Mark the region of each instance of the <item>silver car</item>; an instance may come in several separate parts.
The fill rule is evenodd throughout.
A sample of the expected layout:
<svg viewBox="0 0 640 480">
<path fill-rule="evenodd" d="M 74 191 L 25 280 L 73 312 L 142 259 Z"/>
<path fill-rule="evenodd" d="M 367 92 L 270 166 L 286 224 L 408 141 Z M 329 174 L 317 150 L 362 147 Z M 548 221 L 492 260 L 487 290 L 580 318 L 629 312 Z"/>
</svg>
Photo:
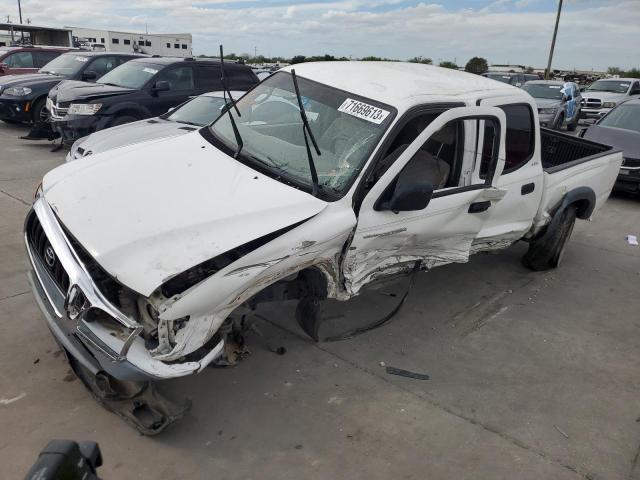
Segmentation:
<svg viewBox="0 0 640 480">
<path fill-rule="evenodd" d="M 633 78 L 611 78 L 596 81 L 583 90 L 582 118 L 589 123 L 596 121 L 601 118 L 618 105 L 640 96 L 640 80 Z"/>
<path fill-rule="evenodd" d="M 546 80 L 528 81 L 522 88 L 530 94 L 535 99 L 538 109 L 540 126 L 560 130 L 566 125 L 568 131 L 574 131 L 578 124 L 581 113 L 581 102 L 582 98 L 577 84 L 569 82 Z"/>
<path fill-rule="evenodd" d="M 211 123 L 218 117 L 225 102 L 223 92 L 210 92 L 193 98 L 179 106 L 158 117 L 120 125 L 93 133 L 76 141 L 71 148 L 66 158 L 67 162 L 115 148 L 161 138 L 171 137 L 181 135 L 200 128 Z M 246 92 L 238 91 L 231 91 L 234 100 L 240 98 Z"/>
</svg>

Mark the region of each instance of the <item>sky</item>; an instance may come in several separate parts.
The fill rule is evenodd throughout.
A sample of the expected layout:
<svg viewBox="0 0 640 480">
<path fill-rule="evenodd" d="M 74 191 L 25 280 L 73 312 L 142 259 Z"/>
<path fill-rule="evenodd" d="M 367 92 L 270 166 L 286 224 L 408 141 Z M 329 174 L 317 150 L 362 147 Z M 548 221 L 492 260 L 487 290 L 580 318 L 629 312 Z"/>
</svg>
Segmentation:
<svg viewBox="0 0 640 480">
<path fill-rule="evenodd" d="M 370 55 L 401 59 L 417 56 L 430 57 L 436 63 L 447 59 L 463 66 L 472 56 L 482 56 L 493 64 L 509 63 L 545 67 L 554 25 L 558 0 L 442 0 L 438 2 L 406 0 L 306 0 L 295 2 L 287 0 L 136 0 L 129 2 L 118 0 L 22 0 L 23 17 L 38 25 L 73 26 L 143 32 L 147 24 L 150 33 L 193 33 L 193 54 L 215 54 L 221 42 L 228 53 L 256 53 L 268 56 L 318 55 L 327 54 L 357 58 Z M 640 66 L 640 0 L 565 0 L 559 30 L 553 67 L 604 70 L 611 65 L 627 69 Z M 0 15 L 17 20 L 17 0 L 0 0 Z"/>
</svg>

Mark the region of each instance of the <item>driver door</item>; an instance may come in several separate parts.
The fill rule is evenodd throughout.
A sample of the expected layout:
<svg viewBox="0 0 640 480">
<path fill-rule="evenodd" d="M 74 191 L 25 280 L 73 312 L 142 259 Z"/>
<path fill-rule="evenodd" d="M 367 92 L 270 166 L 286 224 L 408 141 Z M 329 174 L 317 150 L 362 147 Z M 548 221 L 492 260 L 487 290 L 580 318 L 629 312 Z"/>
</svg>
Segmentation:
<svg viewBox="0 0 640 480">
<path fill-rule="evenodd" d="M 410 270 L 417 264 L 427 268 L 453 262 L 467 262 L 471 246 L 496 202 L 500 201 L 505 192 L 496 187 L 504 164 L 505 148 L 505 116 L 503 111 L 494 107 L 460 107 L 446 111 L 433 120 L 396 159 L 364 198 L 353 238 L 343 260 L 343 270 L 346 287 L 354 295 L 365 285 L 380 278 Z M 433 161 L 439 166 L 451 160 L 432 148 L 427 152 L 425 146 L 436 144 L 445 136 L 442 132 L 451 130 L 451 125 L 455 125 L 458 132 L 453 163 L 445 168 L 447 179 L 440 180 L 431 173 Z M 400 204 L 392 201 L 402 188 L 398 185 L 423 185 L 430 182 L 439 182 L 430 193 L 432 185 L 427 185 L 424 196 L 417 195 L 418 204 L 412 207 L 403 206 L 402 211 L 395 211 L 390 207 Z M 484 137 L 483 143 L 477 143 L 477 131 L 485 131 L 487 125 L 492 125 L 495 135 Z M 480 181 L 478 175 L 481 165 L 488 169 Z M 426 169 L 416 168 L 421 163 L 430 167 Z M 420 171 L 427 171 L 422 179 Z"/>
</svg>

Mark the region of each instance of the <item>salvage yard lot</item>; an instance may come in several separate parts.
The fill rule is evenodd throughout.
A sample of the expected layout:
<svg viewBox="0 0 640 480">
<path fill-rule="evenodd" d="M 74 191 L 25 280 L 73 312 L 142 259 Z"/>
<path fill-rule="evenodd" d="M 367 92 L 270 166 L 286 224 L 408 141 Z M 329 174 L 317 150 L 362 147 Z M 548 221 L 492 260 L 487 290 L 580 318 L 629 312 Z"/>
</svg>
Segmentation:
<svg viewBox="0 0 640 480">
<path fill-rule="evenodd" d="M 469 265 L 450 265 L 420 275 L 404 307 L 390 324 L 344 342 L 314 344 L 297 328 L 290 303 L 263 311 L 260 329 L 273 345 L 283 345 L 287 351 L 282 357 L 267 350 L 264 338 L 250 337 L 251 357 L 232 370 L 208 368 L 201 374 L 164 383 L 163 389 L 171 398 L 190 397 L 194 406 L 186 418 L 158 437 L 144 438 L 97 404 L 70 371 L 46 327 L 27 284 L 21 226 L 42 174 L 61 163 L 66 152 L 50 153 L 48 144 L 18 140 L 27 129 L 0 124 L 0 338 L 0 461 L 3 478 L 21 478 L 46 442 L 54 437 L 99 441 L 106 462 L 100 473 L 105 478 L 344 479 L 640 479 L 640 386 L 638 374 L 640 370 L 640 248 L 627 245 L 625 234 L 640 234 L 640 200 L 621 196 L 611 198 L 593 223 L 578 221 L 560 270 L 534 274 L 519 263 L 527 245 L 518 244 L 498 254 L 475 256 Z M 379 363 L 431 375 L 427 381 L 388 375 Z M 348 308 L 347 322 L 358 316 L 358 309 Z"/>
</svg>

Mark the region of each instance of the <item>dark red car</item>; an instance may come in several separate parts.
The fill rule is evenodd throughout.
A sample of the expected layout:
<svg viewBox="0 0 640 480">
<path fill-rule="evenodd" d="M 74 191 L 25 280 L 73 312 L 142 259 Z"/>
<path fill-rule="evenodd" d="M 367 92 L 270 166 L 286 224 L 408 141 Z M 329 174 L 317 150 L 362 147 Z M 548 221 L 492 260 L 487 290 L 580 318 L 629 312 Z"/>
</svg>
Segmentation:
<svg viewBox="0 0 640 480">
<path fill-rule="evenodd" d="M 43 66 L 61 54 L 70 50 L 70 48 L 60 47 L 55 47 L 21 46 L 19 47 L 0 47 L 0 76 L 31 73 L 35 73 Z"/>
</svg>

